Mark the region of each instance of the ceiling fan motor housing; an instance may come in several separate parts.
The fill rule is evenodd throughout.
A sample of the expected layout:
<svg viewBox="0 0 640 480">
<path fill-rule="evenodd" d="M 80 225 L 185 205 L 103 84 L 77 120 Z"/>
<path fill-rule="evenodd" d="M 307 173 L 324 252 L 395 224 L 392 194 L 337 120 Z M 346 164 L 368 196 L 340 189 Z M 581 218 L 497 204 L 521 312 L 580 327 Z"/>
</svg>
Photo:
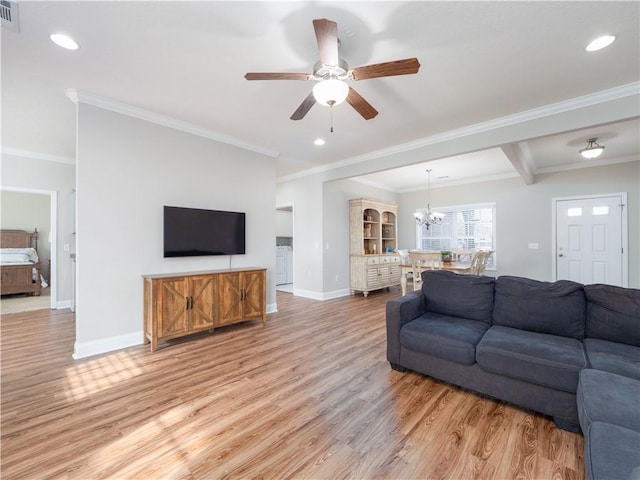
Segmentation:
<svg viewBox="0 0 640 480">
<path fill-rule="evenodd" d="M 338 61 L 338 65 L 325 65 L 320 61 L 316 62 L 313 68 L 313 76 L 315 80 L 319 81 L 331 78 L 336 78 L 340 80 L 346 80 L 348 77 L 349 67 L 346 61 L 339 59 Z"/>
</svg>

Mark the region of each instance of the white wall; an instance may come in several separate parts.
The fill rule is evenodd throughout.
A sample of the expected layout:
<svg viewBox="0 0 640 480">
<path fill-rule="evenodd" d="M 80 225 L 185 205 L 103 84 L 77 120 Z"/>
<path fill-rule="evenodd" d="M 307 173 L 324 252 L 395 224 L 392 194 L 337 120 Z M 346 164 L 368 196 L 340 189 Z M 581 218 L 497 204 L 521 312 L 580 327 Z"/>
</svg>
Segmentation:
<svg viewBox="0 0 640 480">
<path fill-rule="evenodd" d="M 276 237 L 293 237 L 293 212 L 289 211 L 281 210 L 276 210 Z"/>
<path fill-rule="evenodd" d="M 350 294 L 350 266 L 349 237 L 350 233 L 349 218 L 349 200 L 356 198 L 366 198 L 396 204 L 398 196 L 392 192 L 350 180 L 340 180 L 324 183 L 323 206 L 323 237 L 324 259 L 323 272 L 324 276 L 323 289 L 325 298 L 330 298 Z"/>
<path fill-rule="evenodd" d="M 496 202 L 497 275 L 517 275 L 547 281 L 552 280 L 552 198 L 593 194 L 628 192 L 629 250 L 629 287 L 640 288 L 640 162 L 618 164 L 538 175 L 533 185 L 527 186 L 518 178 L 443 188 L 431 188 L 431 205 L 435 210 L 440 206 L 448 206 L 490 202 Z M 424 206 L 426 195 L 425 190 L 399 195 L 399 244 L 415 247 L 415 224 L 411 213 Z M 528 250 L 528 243 L 538 243 L 540 248 L 536 250 Z"/>
<path fill-rule="evenodd" d="M 277 184 L 275 205 L 293 205 L 293 226 L 294 274 L 294 291 L 296 295 L 312 298 L 321 299 L 323 290 L 323 275 L 322 226 L 323 208 L 322 175 L 310 175 L 299 179 Z"/>
<path fill-rule="evenodd" d="M 146 274 L 221 269 L 230 267 L 230 256 L 163 259 L 163 205 L 167 205 L 246 212 L 246 254 L 231 257 L 232 267 L 267 267 L 267 302 L 270 309 L 275 308 L 275 160 L 266 156 L 135 118 L 81 103 L 78 107 L 77 193 L 78 255 L 78 285 L 75 357 L 80 357 L 141 343 L 143 338 L 142 283 L 141 275 Z"/>
<path fill-rule="evenodd" d="M 349 243 L 349 209 L 348 200 L 352 198 L 371 198 L 395 203 L 396 197 L 394 193 L 349 180 L 341 180 L 326 182 L 326 173 L 322 172 L 279 183 L 276 191 L 277 205 L 293 205 L 294 231 L 294 295 L 323 300 L 350 294 Z"/>
<path fill-rule="evenodd" d="M 64 244 L 69 244 L 72 252 L 75 246 L 74 223 L 74 199 L 73 190 L 75 186 L 75 165 L 7 154 L 3 153 L 1 165 L 1 184 L 3 189 L 14 189 L 32 191 L 48 191 L 57 193 L 57 223 L 56 244 L 57 268 L 55 273 L 56 291 L 54 301 L 58 308 L 69 307 L 72 295 L 72 272 L 73 264 L 69 257 L 69 252 L 63 250 Z M 48 239 L 40 237 L 39 245 L 43 242 L 47 243 Z"/>
</svg>

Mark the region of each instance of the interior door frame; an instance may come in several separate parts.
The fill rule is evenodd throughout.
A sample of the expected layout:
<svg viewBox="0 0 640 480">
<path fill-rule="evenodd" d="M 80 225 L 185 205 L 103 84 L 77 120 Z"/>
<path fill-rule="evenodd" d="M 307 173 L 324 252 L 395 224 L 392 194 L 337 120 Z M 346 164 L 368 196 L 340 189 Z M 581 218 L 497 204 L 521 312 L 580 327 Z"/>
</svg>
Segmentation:
<svg viewBox="0 0 640 480">
<path fill-rule="evenodd" d="M 628 215 L 627 192 L 617 192 L 617 193 L 578 195 L 563 197 L 552 197 L 552 240 L 551 244 L 552 268 L 552 281 L 557 281 L 557 275 L 557 206 L 560 201 L 566 201 L 613 197 L 620 197 L 622 208 L 621 218 L 622 264 L 622 286 L 628 289 Z"/>
</svg>

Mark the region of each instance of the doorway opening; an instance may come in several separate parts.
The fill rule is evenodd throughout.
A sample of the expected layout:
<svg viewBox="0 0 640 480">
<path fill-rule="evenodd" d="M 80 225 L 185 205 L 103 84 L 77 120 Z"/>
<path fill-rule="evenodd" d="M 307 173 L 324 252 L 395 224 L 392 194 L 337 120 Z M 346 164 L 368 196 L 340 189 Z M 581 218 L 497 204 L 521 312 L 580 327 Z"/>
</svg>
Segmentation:
<svg viewBox="0 0 640 480">
<path fill-rule="evenodd" d="M 2 228 L 31 231 L 39 225 L 38 252 L 42 268 L 42 281 L 46 282 L 47 288 L 43 288 L 40 297 L 28 297 L 20 299 L 3 299 L 3 313 L 10 311 L 24 311 L 44 308 L 57 309 L 57 191 L 8 187 L 2 187 L 3 201 L 3 214 Z M 12 304 L 7 303 L 11 300 Z"/>
<path fill-rule="evenodd" d="M 294 293 L 294 254 L 293 205 L 284 205 L 276 208 L 276 290 L 288 293 Z"/>
</svg>

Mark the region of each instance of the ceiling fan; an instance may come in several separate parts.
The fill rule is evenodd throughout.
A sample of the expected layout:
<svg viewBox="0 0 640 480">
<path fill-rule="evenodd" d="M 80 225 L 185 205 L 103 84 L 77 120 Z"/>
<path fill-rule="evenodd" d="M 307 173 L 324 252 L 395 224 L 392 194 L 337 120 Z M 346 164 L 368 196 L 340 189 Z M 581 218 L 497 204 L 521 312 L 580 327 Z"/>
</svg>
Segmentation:
<svg viewBox="0 0 640 480">
<path fill-rule="evenodd" d="M 331 107 L 346 101 L 366 120 L 372 119 L 378 114 L 377 110 L 350 86 L 344 80 L 359 80 L 417 73 L 420 66 L 417 58 L 412 58 L 362 66 L 350 69 L 345 60 L 339 58 L 338 49 L 337 22 L 322 18 L 313 20 L 313 24 L 320 53 L 320 60 L 314 65 L 313 74 L 301 73 L 247 73 L 244 77 L 248 80 L 313 80 L 317 82 L 312 91 L 303 101 L 290 118 L 294 120 L 301 120 L 316 102 Z"/>
</svg>

